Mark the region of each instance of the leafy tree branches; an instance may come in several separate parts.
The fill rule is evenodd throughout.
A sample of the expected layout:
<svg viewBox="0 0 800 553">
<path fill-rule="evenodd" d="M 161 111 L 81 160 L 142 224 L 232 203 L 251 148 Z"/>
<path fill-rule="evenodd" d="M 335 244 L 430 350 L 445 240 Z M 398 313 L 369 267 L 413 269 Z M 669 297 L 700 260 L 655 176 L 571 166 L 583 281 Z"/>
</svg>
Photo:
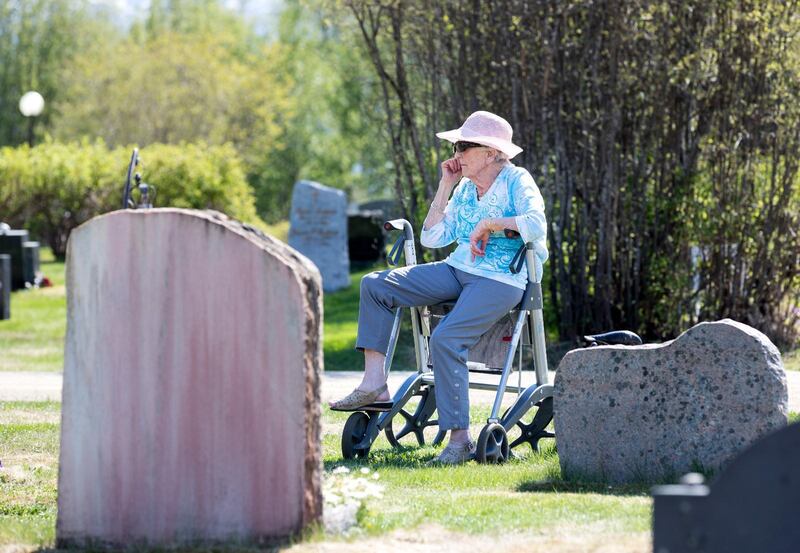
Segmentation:
<svg viewBox="0 0 800 553">
<path fill-rule="evenodd" d="M 457 126 L 472 110 L 485 109 L 504 115 L 515 128 L 515 141 L 526 149 L 515 161 L 531 170 L 542 188 L 548 208 L 550 260 L 549 302 L 557 312 L 561 337 L 618 327 L 633 328 L 653 338 L 670 337 L 701 319 L 729 316 L 758 327 L 783 344 L 797 340 L 800 266 L 797 204 L 800 191 L 796 161 L 800 155 L 798 97 L 798 32 L 800 21 L 798 2 L 712 0 L 701 2 L 644 1 L 599 3 L 582 0 L 517 0 L 418 2 L 345 0 L 333 6 L 347 8 L 381 83 L 384 111 L 396 167 L 395 188 L 409 215 L 421 220 L 437 178 L 435 170 L 440 150 L 432 131 Z"/>
</svg>

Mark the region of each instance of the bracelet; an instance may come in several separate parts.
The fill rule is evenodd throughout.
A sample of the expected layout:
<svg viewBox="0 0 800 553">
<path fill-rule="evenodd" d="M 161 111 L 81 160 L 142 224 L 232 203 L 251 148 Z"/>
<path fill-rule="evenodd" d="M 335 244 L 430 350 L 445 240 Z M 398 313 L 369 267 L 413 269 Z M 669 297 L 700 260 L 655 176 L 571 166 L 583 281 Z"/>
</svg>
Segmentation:
<svg viewBox="0 0 800 553">
<path fill-rule="evenodd" d="M 440 212 L 443 213 L 445 212 L 445 208 L 441 206 L 441 205 L 434 202 L 432 202 L 430 206 L 433 209 L 435 209 Z"/>
</svg>

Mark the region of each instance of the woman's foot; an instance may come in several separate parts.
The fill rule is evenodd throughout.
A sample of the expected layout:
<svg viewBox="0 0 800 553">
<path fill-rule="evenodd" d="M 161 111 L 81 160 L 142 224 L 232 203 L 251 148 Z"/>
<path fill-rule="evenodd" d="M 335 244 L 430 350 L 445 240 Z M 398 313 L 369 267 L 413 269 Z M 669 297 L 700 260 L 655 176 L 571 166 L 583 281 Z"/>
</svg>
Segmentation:
<svg viewBox="0 0 800 553">
<path fill-rule="evenodd" d="M 427 465 L 457 465 L 475 459 L 476 445 L 471 440 L 463 443 L 449 443 L 441 453 L 436 457 L 428 462 Z"/>
<path fill-rule="evenodd" d="M 344 410 L 352 410 L 378 402 L 389 402 L 390 398 L 387 385 L 385 384 L 371 391 L 362 390 L 361 388 L 354 389 L 350 394 L 339 400 L 329 402 L 329 407 L 333 409 Z"/>
</svg>

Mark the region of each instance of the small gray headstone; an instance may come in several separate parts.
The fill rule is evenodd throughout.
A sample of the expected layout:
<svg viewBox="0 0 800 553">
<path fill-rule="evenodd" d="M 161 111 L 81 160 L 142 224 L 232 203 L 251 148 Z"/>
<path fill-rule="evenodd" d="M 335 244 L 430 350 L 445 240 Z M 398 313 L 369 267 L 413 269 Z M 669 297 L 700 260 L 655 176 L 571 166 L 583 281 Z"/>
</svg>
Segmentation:
<svg viewBox="0 0 800 553">
<path fill-rule="evenodd" d="M 788 407 L 787 383 L 779 352 L 766 336 L 749 326 L 727 320 L 696 325 L 671 342 L 638 346 L 602 346 L 570 351 L 560 363 L 554 385 L 554 419 L 561 466 L 566 475 L 616 482 L 658 480 L 700 468 L 718 470 L 735 455 L 761 436 L 786 424 Z"/>
<path fill-rule="evenodd" d="M 310 259 L 319 269 L 322 276 L 324 291 L 334 291 L 350 285 L 347 226 L 347 200 L 344 192 L 310 181 L 300 181 L 295 184 L 292 196 L 289 233 L 288 238 L 289 245 Z"/>
</svg>

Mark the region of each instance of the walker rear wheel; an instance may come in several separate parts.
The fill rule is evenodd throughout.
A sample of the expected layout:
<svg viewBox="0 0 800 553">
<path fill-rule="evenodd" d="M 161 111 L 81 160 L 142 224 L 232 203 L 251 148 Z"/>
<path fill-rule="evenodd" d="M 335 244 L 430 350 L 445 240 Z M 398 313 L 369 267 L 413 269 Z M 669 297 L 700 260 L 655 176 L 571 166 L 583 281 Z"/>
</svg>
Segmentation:
<svg viewBox="0 0 800 553">
<path fill-rule="evenodd" d="M 495 423 L 490 423 L 483 428 L 479 436 L 476 449 L 476 462 L 484 464 L 489 463 L 500 464 L 506 462 L 510 457 L 510 451 L 508 439 L 506 432 L 502 425 Z"/>
<path fill-rule="evenodd" d="M 357 447 L 365 437 L 369 419 L 368 414 L 358 411 L 352 413 L 347 420 L 343 429 L 341 446 L 344 459 L 365 458 L 369 455 L 370 447 L 362 448 Z"/>
</svg>

